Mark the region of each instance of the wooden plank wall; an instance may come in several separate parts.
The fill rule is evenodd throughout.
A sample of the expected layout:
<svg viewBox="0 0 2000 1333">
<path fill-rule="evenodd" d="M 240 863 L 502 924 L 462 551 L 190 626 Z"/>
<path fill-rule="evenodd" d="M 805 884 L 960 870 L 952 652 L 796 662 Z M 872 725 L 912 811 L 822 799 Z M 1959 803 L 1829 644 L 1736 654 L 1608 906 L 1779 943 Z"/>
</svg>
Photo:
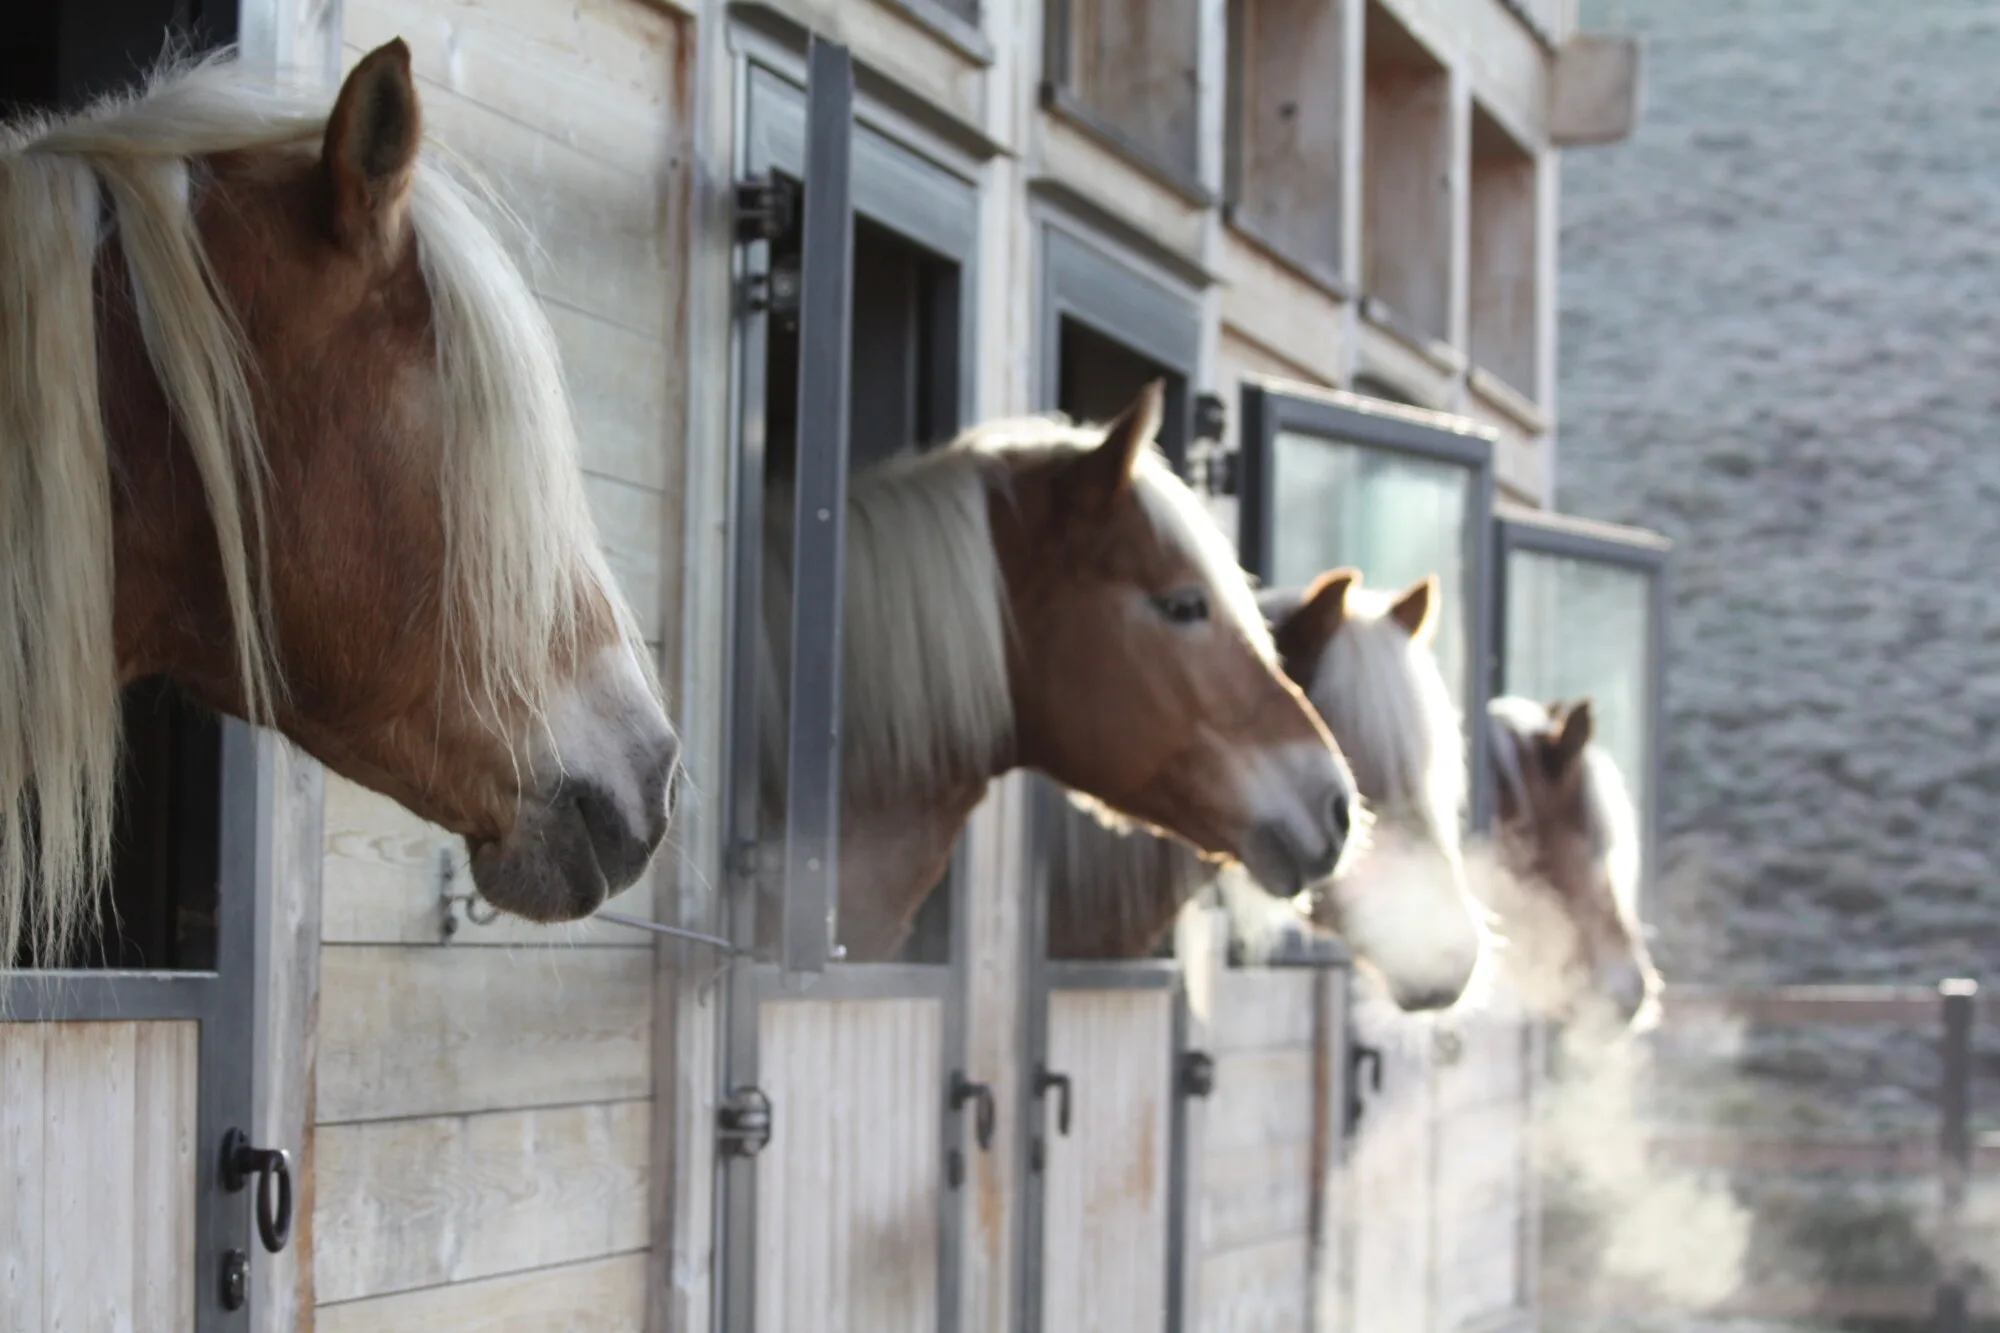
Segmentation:
<svg viewBox="0 0 2000 1333">
<path fill-rule="evenodd" d="M 388 802 L 336 778 L 327 781 L 312 1241 L 319 1330 L 564 1330 L 568 1333 L 640 1333 L 646 1316 L 654 949 L 642 936 L 609 927 L 462 926 L 451 944 L 440 944 L 440 882 L 464 891 L 462 846 Z M 637 0 L 584 0 L 559 6 L 520 0 L 345 0 L 343 64 L 399 34 L 410 43 L 430 134 L 470 160 L 526 223 L 542 253 L 529 272 L 557 333 L 576 402 L 590 500 L 611 562 L 649 638 L 676 662 L 684 415 L 683 311 L 691 35 L 675 15 Z M 625 894 L 626 911 L 652 913 L 650 884 Z"/>
<path fill-rule="evenodd" d="M 1440 1333 L 1463 1333 L 1501 1327 L 1532 1314 L 1531 1259 L 1523 1247 L 1534 1233 L 1537 1192 L 1531 1175 L 1532 1097 L 1531 1061 L 1536 1050 L 1528 1024 L 1514 1004 L 1503 998 L 1492 1009 L 1455 1020 L 1456 1058 L 1434 1068 L 1436 1126 L 1433 1177 L 1437 1279 L 1436 1327 Z"/>
<path fill-rule="evenodd" d="M 107 1333 L 134 1328 L 163 1333 L 191 1333 L 194 1315 L 198 1024 L 189 1021 L 0 1024 L 0 1200 L 0 1333 Z"/>
<path fill-rule="evenodd" d="M 1357 1333 L 1475 1333 L 1532 1326 L 1537 1193 L 1532 1173 L 1535 1044 L 1531 1024 L 1512 995 L 1499 995 L 1481 1012 L 1429 1018 L 1396 1014 L 1384 1004 L 1372 1004 L 1358 1015 L 1356 1039 L 1382 1052 L 1382 1091 L 1364 1090 L 1360 1130 L 1348 1145 L 1346 1279 L 1340 1328 Z"/>
<path fill-rule="evenodd" d="M 1303 970 L 1223 969 L 1215 978 L 1207 1046 L 1216 1063 L 1216 1082 L 1206 1117 L 1203 1149 L 1192 1182 L 1198 1216 L 1196 1255 L 1198 1294 L 1193 1325 L 1195 1333 L 1306 1333 L 1314 1327 L 1312 1222 L 1315 1121 L 1315 976 Z"/>
<path fill-rule="evenodd" d="M 1108 1333 L 1163 1327 L 1166 1314 L 1174 995 L 1170 990 L 1054 990 L 1049 997 L 1049 1068 L 1068 1073 L 1074 1086 L 1070 1133 L 1060 1134 L 1054 1093 L 1041 1104 L 1047 1146 L 1042 1235 L 1043 1329 L 1068 1333 Z"/>
<path fill-rule="evenodd" d="M 946 1197 L 941 1174 L 942 1001 L 930 998 L 772 1001 L 760 1013 L 760 1081 L 775 1106 L 772 1142 L 757 1158 L 756 1327 L 761 1330 L 813 1329 L 816 1333 L 928 1333 L 939 1326 L 939 1210 Z"/>
</svg>

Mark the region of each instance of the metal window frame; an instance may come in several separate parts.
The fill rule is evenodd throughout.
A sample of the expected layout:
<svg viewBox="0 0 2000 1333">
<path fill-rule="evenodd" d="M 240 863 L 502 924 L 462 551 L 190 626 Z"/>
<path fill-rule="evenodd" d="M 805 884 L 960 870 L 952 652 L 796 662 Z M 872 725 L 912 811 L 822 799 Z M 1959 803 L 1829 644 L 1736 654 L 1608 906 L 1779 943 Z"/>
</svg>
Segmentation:
<svg viewBox="0 0 2000 1333">
<path fill-rule="evenodd" d="M 1463 538 L 1470 596 L 1466 649 L 1468 813 L 1471 830 L 1485 828 L 1491 808 L 1487 729 L 1472 720 L 1482 716 L 1494 682 L 1496 605 L 1495 558 L 1492 534 L 1496 504 L 1494 456 L 1498 433 L 1470 419 L 1377 401 L 1349 393 L 1274 380 L 1246 378 L 1242 384 L 1241 473 L 1238 544 L 1245 567 L 1260 579 L 1267 579 L 1274 561 L 1274 445 L 1280 432 L 1296 432 L 1403 456 L 1454 465 L 1468 472 L 1469 493 Z"/>
<path fill-rule="evenodd" d="M 934 312 L 949 335 L 919 352 L 952 371 L 951 397 L 932 401 L 929 409 L 951 408 L 963 424 L 976 412 L 978 365 L 976 356 L 981 230 L 979 183 L 969 171 L 953 169 L 908 140 L 879 108 L 853 95 L 848 104 L 851 155 L 845 183 L 850 222 L 864 218 L 958 269 L 958 281 Z M 731 393 L 738 438 L 729 452 L 736 536 L 729 591 L 732 626 L 725 827 L 729 832 L 731 885 L 727 913 L 732 940 L 747 950 L 756 946 L 757 883 L 771 868 L 754 854 L 759 842 L 758 715 L 754 676 L 761 611 L 766 321 L 761 313 L 739 307 Z M 952 894 L 953 927 L 947 964 L 841 964 L 805 977 L 778 964 L 744 961 L 732 969 L 718 1071 L 721 1090 L 756 1085 L 759 1072 L 759 1009 L 765 999 L 798 998 L 805 979 L 814 1000 L 936 997 L 944 1003 L 941 1064 L 947 1075 L 964 1064 L 967 1042 L 966 845 L 959 841 L 943 891 Z M 803 180 L 811 129 L 804 53 L 815 40 L 811 31 L 747 10 L 727 36 L 733 55 L 738 175 L 773 172 Z M 732 1333 L 749 1333 L 755 1319 L 756 1159 L 724 1159 L 718 1170 L 715 1327 Z M 948 1188 L 940 1192 L 939 1327 L 956 1328 L 965 1194 Z M 770 267 L 769 245 L 735 245 L 732 278 L 738 292 Z M 940 1097 L 941 1147 L 968 1151 L 968 1117 Z M 776 1107 L 773 1121 L 781 1127 L 785 1108 Z"/>
<path fill-rule="evenodd" d="M 1160 446 L 1177 472 L 1184 474 L 1193 433 L 1192 404 L 1201 359 L 1203 316 L 1194 294 L 1179 290 L 1146 273 L 1065 220 L 1044 213 L 1036 226 L 1040 248 L 1035 399 L 1043 410 L 1055 410 L 1059 391 L 1062 323 L 1067 319 L 1156 363 L 1169 373 Z"/>
<path fill-rule="evenodd" d="M 247 1333 L 258 1308 L 257 1256 L 263 1252 L 252 1240 L 250 1200 L 224 1193 L 218 1180 L 219 1152 L 225 1133 L 233 1127 L 254 1134 L 257 1018 L 257 952 L 263 929 L 274 842 L 272 798 L 260 749 L 276 739 L 232 718 L 224 718 L 221 739 L 219 898 L 215 970 L 181 972 L 88 970 L 0 971 L 0 1023 L 192 1021 L 197 1024 L 196 1220 L 192 1255 L 195 1333 Z M 236 1311 L 224 1310 L 219 1299 L 222 1261 L 231 1250 L 252 1256 L 251 1302 Z"/>
<path fill-rule="evenodd" d="M 1650 530 L 1502 504 L 1496 512 L 1494 527 L 1494 574 L 1496 615 L 1493 625 L 1493 695 L 1506 694 L 1506 632 L 1509 621 L 1507 600 L 1509 559 L 1517 551 L 1622 568 L 1645 576 L 1648 584 L 1647 693 L 1643 715 L 1647 744 L 1646 794 L 1640 811 L 1641 837 L 1640 906 L 1642 913 L 1657 883 L 1660 796 L 1664 771 L 1664 679 L 1672 542 L 1663 535 Z"/>
</svg>

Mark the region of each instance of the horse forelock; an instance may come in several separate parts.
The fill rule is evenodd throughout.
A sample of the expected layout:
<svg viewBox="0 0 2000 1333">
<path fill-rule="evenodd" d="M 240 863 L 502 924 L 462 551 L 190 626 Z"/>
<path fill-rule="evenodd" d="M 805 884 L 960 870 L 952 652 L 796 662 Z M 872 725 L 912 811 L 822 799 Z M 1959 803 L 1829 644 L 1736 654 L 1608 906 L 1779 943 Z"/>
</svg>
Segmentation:
<svg viewBox="0 0 2000 1333">
<path fill-rule="evenodd" d="M 247 151 L 316 153 L 329 114 L 327 93 L 285 87 L 215 55 L 162 65 L 139 92 L 107 97 L 66 118 L 31 117 L 0 129 L 0 307 L 11 313 L 0 335 L 0 558 L 12 575 L 0 581 L 0 704 L 11 713 L 0 737 L 0 970 L 11 964 L 25 931 L 33 958 L 59 959 L 94 909 L 94 889 L 107 867 L 117 768 L 118 676 L 114 653 L 108 446 L 98 387 L 93 277 L 103 236 L 118 240 L 146 352 L 198 469 L 218 542 L 246 714 L 265 722 L 285 685 L 270 660 L 263 487 L 267 472 L 253 409 L 251 358 L 196 227 L 200 158 Z M 429 296 L 447 443 L 440 460 L 449 626 L 472 625 L 454 638 L 451 668 L 482 682 L 490 697 L 540 716 L 556 667 L 576 644 L 581 584 L 595 583 L 627 636 L 637 638 L 598 548 L 576 466 L 576 440 L 552 332 L 498 234 L 501 213 L 473 182 L 456 178 L 428 156 L 419 160 L 410 215 Z M 38 885 L 36 922 L 23 921 L 29 880 Z M 108 202 L 115 227 L 102 234 L 99 213 Z"/>
<path fill-rule="evenodd" d="M 1346 616 L 1320 656 L 1308 695 L 1341 744 L 1365 797 L 1380 819 L 1413 824 L 1418 832 L 1447 852 L 1457 852 L 1467 781 L 1458 710 L 1432 650 L 1416 642 L 1390 614 L 1396 596 L 1364 587 L 1348 591 Z"/>
</svg>

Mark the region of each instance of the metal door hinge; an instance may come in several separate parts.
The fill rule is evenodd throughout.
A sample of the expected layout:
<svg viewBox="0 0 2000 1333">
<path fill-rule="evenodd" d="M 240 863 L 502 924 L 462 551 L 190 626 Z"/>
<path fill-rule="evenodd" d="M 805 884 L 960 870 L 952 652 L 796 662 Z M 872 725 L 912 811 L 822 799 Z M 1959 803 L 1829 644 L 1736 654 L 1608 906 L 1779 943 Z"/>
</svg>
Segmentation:
<svg viewBox="0 0 2000 1333">
<path fill-rule="evenodd" d="M 1178 1088 L 1182 1096 L 1193 1098 L 1206 1098 L 1212 1094 L 1216 1086 L 1215 1061 L 1208 1052 L 1197 1050 L 1190 1050 L 1183 1053 L 1180 1059 L 1178 1073 Z"/>
<path fill-rule="evenodd" d="M 798 202 L 796 189 L 790 179 L 770 174 L 746 178 L 735 185 L 734 210 L 735 239 L 742 244 L 777 241 L 793 228 L 796 219 Z"/>
<path fill-rule="evenodd" d="M 770 1143 L 773 1130 L 773 1109 L 768 1096 L 756 1086 L 734 1088 L 722 1102 L 717 1111 L 717 1137 L 723 1155 L 754 1158 Z"/>
<path fill-rule="evenodd" d="M 1197 440 L 1220 443 L 1225 435 L 1227 427 L 1227 405 L 1220 395 L 1207 391 L 1197 396 L 1194 403 L 1193 437 Z"/>
</svg>

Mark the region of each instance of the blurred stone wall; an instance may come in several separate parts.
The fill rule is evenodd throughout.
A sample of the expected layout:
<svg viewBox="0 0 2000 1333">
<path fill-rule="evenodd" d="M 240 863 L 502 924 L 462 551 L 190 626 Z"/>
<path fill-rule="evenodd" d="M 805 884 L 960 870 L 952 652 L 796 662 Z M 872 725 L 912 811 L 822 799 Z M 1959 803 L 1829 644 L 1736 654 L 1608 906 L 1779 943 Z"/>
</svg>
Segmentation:
<svg viewBox="0 0 2000 1333">
<path fill-rule="evenodd" d="M 1670 981 L 1921 981 L 1968 972 L 2000 985 L 2000 225 L 2000 5 L 1980 0 L 1584 0 L 1585 26 L 1638 31 L 1647 41 L 1647 111 L 1633 141 L 1567 153 L 1563 165 L 1559 505 L 1567 511 L 1656 527 L 1677 541 L 1668 689 L 1660 959 Z"/>
</svg>

